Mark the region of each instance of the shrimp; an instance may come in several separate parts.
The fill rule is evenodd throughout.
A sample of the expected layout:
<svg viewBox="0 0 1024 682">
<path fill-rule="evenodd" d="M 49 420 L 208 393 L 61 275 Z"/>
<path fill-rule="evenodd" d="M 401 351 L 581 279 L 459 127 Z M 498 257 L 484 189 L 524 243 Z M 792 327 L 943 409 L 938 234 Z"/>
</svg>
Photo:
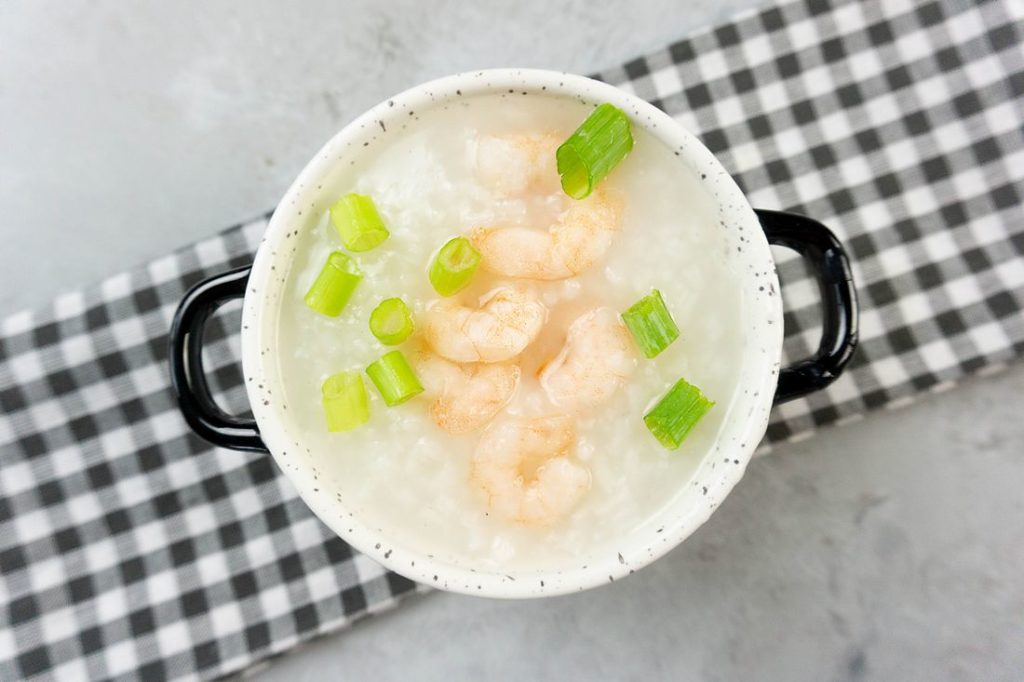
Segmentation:
<svg viewBox="0 0 1024 682">
<path fill-rule="evenodd" d="M 570 325 L 565 343 L 559 354 L 540 370 L 538 377 L 543 390 L 554 405 L 570 412 L 582 412 L 605 403 L 624 383 L 635 367 L 635 353 L 627 330 L 615 310 L 601 306 L 583 314 Z"/>
<path fill-rule="evenodd" d="M 549 131 L 540 135 L 528 134 L 505 136 L 481 136 L 477 139 L 472 160 L 483 182 L 505 196 L 519 195 L 531 188 L 536 188 L 544 192 L 552 192 L 558 189 L 559 179 L 556 167 L 556 151 L 561 139 Z"/>
<path fill-rule="evenodd" d="M 489 510 L 503 518 L 530 525 L 550 525 L 574 508 L 590 487 L 590 470 L 570 456 L 576 441 L 575 425 L 570 417 L 561 415 L 506 422 L 490 427 L 483 435 L 472 456 L 470 479 L 488 498 Z"/>
<path fill-rule="evenodd" d="M 427 396 L 433 398 L 430 410 L 431 417 L 439 427 L 452 434 L 465 434 L 482 428 L 508 403 L 518 386 L 521 370 L 517 365 L 503 364 L 475 364 L 461 365 L 445 359 L 427 350 L 419 356 L 417 364 L 418 373 L 426 389 Z"/>
<path fill-rule="evenodd" d="M 620 194 L 605 190 L 598 190 L 586 199 L 573 202 L 547 231 L 542 231 L 524 227 L 478 228 L 471 233 L 470 239 L 482 256 L 482 263 L 488 270 L 507 277 L 543 280 L 557 280 L 572 277 L 589 268 L 607 252 L 620 226 L 624 202 Z"/>
<path fill-rule="evenodd" d="M 546 320 L 547 308 L 532 295 L 522 290 L 510 287 L 500 287 L 481 297 L 478 308 L 467 307 L 450 301 L 440 301 L 427 310 L 424 322 L 424 336 L 435 352 L 448 359 L 458 362 L 481 362 L 490 363 L 506 361 L 520 354 L 537 336 Z"/>
</svg>

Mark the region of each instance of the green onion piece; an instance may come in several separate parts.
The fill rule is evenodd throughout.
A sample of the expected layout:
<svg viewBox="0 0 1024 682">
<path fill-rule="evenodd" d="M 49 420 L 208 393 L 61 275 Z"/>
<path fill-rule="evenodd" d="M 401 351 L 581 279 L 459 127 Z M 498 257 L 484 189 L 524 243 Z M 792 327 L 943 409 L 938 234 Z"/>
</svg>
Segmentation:
<svg viewBox="0 0 1024 682">
<path fill-rule="evenodd" d="M 372 311 L 369 321 L 370 330 L 375 337 L 385 345 L 396 345 L 402 343 L 413 333 L 414 325 L 410 310 L 401 298 L 390 298 L 384 300 Z"/>
<path fill-rule="evenodd" d="M 716 404 L 704 396 L 700 390 L 681 378 L 658 402 L 644 417 L 645 424 L 662 446 L 670 450 L 677 449 L 697 422 Z"/>
<path fill-rule="evenodd" d="M 642 298 L 622 314 L 623 321 L 631 333 L 639 348 L 647 358 L 654 358 L 679 337 L 679 330 L 664 302 L 660 291 L 655 289 L 652 293 Z"/>
<path fill-rule="evenodd" d="M 451 296 L 467 286 L 475 273 L 481 261 L 481 255 L 465 237 L 458 237 L 450 240 L 439 251 L 431 264 L 429 271 L 429 279 L 435 290 L 442 296 Z"/>
<path fill-rule="evenodd" d="M 354 261 L 342 251 L 332 252 L 320 273 L 304 297 L 305 303 L 316 312 L 331 317 L 336 317 L 346 305 L 362 278 L 362 274 Z"/>
<path fill-rule="evenodd" d="M 359 373 L 351 372 L 340 372 L 329 377 L 322 383 L 322 403 L 329 432 L 343 432 L 352 430 L 367 422 L 369 418 L 369 403 L 363 379 Z"/>
<path fill-rule="evenodd" d="M 608 175 L 633 147 L 630 121 L 624 113 L 612 104 L 604 103 L 597 107 L 591 114 L 556 152 L 557 168 L 564 192 L 571 197 L 578 200 L 589 196 L 596 185 Z"/>
<path fill-rule="evenodd" d="M 371 197 L 354 193 L 350 193 L 340 198 L 329 210 L 332 222 L 346 248 L 354 252 L 363 252 L 374 248 L 389 238 L 389 233 L 378 212 Z"/>
<path fill-rule="evenodd" d="M 424 390 L 413 370 L 403 354 L 396 350 L 387 353 L 367 367 L 367 373 L 379 391 L 386 404 L 390 407 L 400 405 Z"/>
</svg>

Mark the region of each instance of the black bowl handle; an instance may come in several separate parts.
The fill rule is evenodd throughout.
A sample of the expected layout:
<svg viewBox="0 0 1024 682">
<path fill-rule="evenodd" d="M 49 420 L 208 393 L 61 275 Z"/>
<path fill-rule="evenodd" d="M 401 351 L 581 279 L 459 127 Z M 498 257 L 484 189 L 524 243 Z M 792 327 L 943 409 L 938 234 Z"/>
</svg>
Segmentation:
<svg viewBox="0 0 1024 682">
<path fill-rule="evenodd" d="M 808 261 L 818 283 L 823 305 L 823 335 L 818 349 L 813 357 L 798 362 L 780 371 L 774 402 L 777 404 L 801 397 L 827 386 L 839 376 L 852 356 L 858 340 L 858 305 L 850 266 L 842 245 L 831 231 L 819 222 L 798 214 L 765 210 L 755 210 L 769 243 L 793 249 Z"/>
<path fill-rule="evenodd" d="M 261 438 L 255 420 L 229 415 L 218 406 L 213 399 L 203 370 L 201 354 L 205 324 L 214 311 L 225 302 L 244 296 L 251 266 L 246 266 L 201 281 L 188 292 L 177 309 L 170 332 L 170 360 L 171 382 L 178 399 L 179 407 L 186 421 L 196 434 L 217 446 L 246 451 L 263 452 L 268 451 Z"/>
</svg>

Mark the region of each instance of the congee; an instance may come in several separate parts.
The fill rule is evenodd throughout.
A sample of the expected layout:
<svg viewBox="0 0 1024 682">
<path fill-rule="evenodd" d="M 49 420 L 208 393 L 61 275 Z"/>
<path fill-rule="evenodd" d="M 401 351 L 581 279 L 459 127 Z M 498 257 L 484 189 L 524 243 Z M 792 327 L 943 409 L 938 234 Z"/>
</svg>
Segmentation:
<svg viewBox="0 0 1024 682">
<path fill-rule="evenodd" d="M 712 203 L 698 176 L 675 153 L 608 103 L 596 107 L 573 98 L 518 94 L 469 96 L 413 114 L 397 131 L 394 123 L 366 149 L 338 161 L 343 192 L 300 235 L 278 315 L 278 344 L 288 417 L 301 429 L 323 486 L 331 486 L 363 523 L 439 559 L 499 567 L 556 565 L 630 533 L 685 489 L 702 458 L 708 455 L 737 391 L 742 331 L 740 294 Z"/>
</svg>

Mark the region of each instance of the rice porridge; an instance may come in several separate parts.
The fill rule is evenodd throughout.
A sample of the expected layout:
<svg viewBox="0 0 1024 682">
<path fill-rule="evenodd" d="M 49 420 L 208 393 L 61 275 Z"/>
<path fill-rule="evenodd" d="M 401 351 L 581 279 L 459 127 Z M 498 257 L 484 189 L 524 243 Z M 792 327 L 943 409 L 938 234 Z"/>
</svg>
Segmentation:
<svg viewBox="0 0 1024 682">
<path fill-rule="evenodd" d="M 560 186 L 554 151 L 595 109 L 571 98 L 481 95 L 458 100 L 411 116 L 403 132 L 387 136 L 372 155 L 338 168 L 346 191 L 371 198 L 389 235 L 367 251 L 347 252 L 326 209 L 315 226 L 302 232 L 277 316 L 277 344 L 287 418 L 302 435 L 321 477 L 364 522 L 407 546 L 455 564 L 512 569 L 564 565 L 566 558 L 590 554 L 643 525 L 686 487 L 728 416 L 738 389 L 743 332 L 741 295 L 712 204 L 699 179 L 658 140 L 634 126 L 632 150 L 584 200 L 569 198 Z M 321 386 L 340 371 L 365 376 L 366 368 L 393 350 L 399 350 L 427 390 L 391 408 L 367 379 L 368 422 L 346 432 L 328 432 Z M 643 418 L 681 377 L 716 402 L 674 451 L 666 449 Z M 619 315 L 656 289 L 679 329 L 679 337 L 648 359 Z M 331 253 L 344 250 L 362 277 L 336 318 L 316 312 L 303 301 Z M 483 259 L 466 287 L 442 297 L 431 269 L 442 245 L 464 236 Z M 397 345 L 385 346 L 371 333 L 367 320 L 384 299 L 402 299 L 415 330 Z"/>
</svg>

